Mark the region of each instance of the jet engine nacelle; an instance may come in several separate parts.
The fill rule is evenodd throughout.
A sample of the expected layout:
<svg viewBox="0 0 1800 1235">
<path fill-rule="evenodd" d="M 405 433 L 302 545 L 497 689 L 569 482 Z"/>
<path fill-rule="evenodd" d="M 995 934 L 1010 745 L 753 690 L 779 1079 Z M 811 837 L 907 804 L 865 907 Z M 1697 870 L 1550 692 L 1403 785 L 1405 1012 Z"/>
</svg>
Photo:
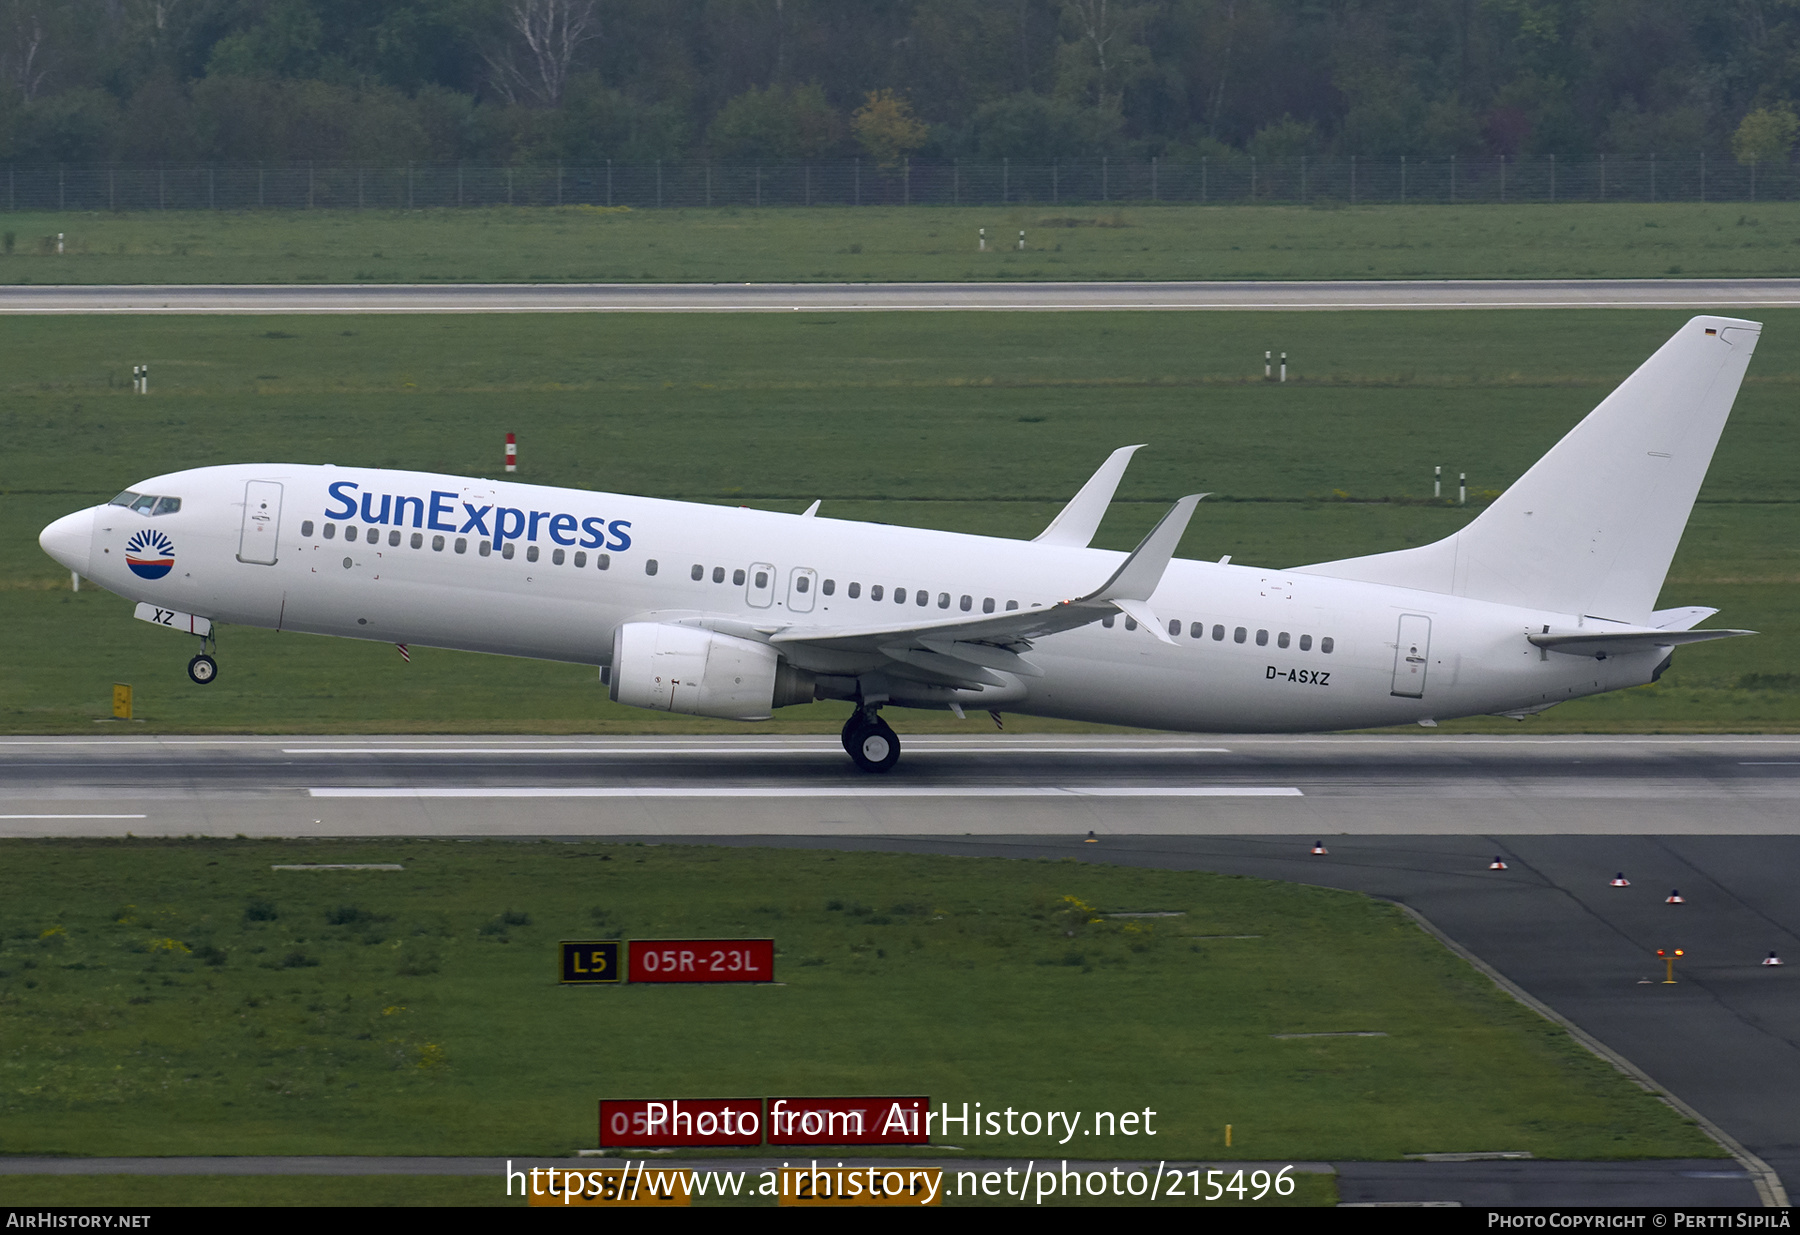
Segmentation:
<svg viewBox="0 0 1800 1235">
<path fill-rule="evenodd" d="M 813 676 L 786 663 L 769 645 L 696 627 L 650 622 L 623 623 L 615 632 L 610 673 L 610 697 L 617 702 L 642 708 L 739 720 L 768 720 L 774 707 L 813 700 Z"/>
</svg>

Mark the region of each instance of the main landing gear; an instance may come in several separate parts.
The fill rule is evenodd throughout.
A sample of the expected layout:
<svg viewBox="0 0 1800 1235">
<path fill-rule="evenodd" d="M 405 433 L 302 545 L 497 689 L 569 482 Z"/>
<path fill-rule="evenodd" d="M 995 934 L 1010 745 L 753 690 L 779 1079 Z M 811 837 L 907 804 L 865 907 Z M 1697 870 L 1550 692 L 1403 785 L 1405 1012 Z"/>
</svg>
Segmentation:
<svg viewBox="0 0 1800 1235">
<path fill-rule="evenodd" d="M 874 707 L 863 707 L 854 712 L 846 723 L 842 732 L 842 744 L 857 767 L 866 772 L 886 772 L 897 764 L 900 754 L 900 745 L 897 733 L 881 719 Z"/>
</svg>

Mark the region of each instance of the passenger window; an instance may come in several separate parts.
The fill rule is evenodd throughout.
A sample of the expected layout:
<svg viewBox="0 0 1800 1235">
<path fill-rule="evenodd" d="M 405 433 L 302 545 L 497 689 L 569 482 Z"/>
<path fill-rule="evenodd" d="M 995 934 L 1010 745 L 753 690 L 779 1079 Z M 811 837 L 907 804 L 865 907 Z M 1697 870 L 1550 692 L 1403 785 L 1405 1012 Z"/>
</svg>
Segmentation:
<svg viewBox="0 0 1800 1235">
<path fill-rule="evenodd" d="M 434 552 L 441 552 L 445 546 L 445 538 L 441 535 L 434 535 L 432 542 L 432 548 Z"/>
<path fill-rule="evenodd" d="M 1241 644 L 1246 641 L 1247 633 L 1246 628 L 1240 627 L 1234 628 L 1233 637 L 1234 642 Z"/>
<path fill-rule="evenodd" d="M 701 564 L 695 564 L 691 567 L 690 576 L 693 581 L 703 581 L 705 574 L 705 567 Z"/>
<path fill-rule="evenodd" d="M 915 592 L 917 605 L 924 608 L 929 602 L 929 592 L 925 589 L 919 589 Z M 947 607 L 948 599 L 947 593 L 944 598 L 945 607 Z"/>
<path fill-rule="evenodd" d="M 1311 650 L 1313 640 L 1311 634 L 1304 634 L 1300 637 L 1299 644 L 1300 651 L 1307 651 Z"/>
<path fill-rule="evenodd" d="M 391 547 L 398 547 L 401 541 L 401 532 L 398 530 L 390 530 L 389 535 L 388 542 Z"/>
<path fill-rule="evenodd" d="M 859 598 L 861 590 L 861 586 L 859 582 L 852 582 L 848 585 L 847 594 L 848 598 L 854 599 Z"/>
<path fill-rule="evenodd" d="M 1257 646 L 1262 647 L 1267 645 L 1269 632 L 1265 629 L 1259 629 L 1256 633 L 1255 642 Z"/>
<path fill-rule="evenodd" d="M 870 597 L 872 601 L 880 601 L 883 599 L 884 589 L 882 585 L 872 585 L 870 592 Z"/>
<path fill-rule="evenodd" d="M 1222 625 L 1214 625 L 1212 632 L 1212 638 L 1216 641 L 1223 641 L 1225 637 L 1225 627 Z"/>
<path fill-rule="evenodd" d="M 604 553 L 596 554 L 596 568 L 603 571 L 610 569 L 610 554 Z"/>
<path fill-rule="evenodd" d="M 768 585 L 768 573 L 764 571 L 758 571 L 755 576 L 754 581 L 755 588 L 760 589 L 765 589 Z M 651 573 L 655 573 L 652 569 Z"/>
<path fill-rule="evenodd" d="M 712 582 L 718 584 L 723 583 L 725 576 L 725 571 L 723 567 L 714 567 L 712 571 Z"/>
<path fill-rule="evenodd" d="M 411 534 L 410 541 L 411 548 L 416 550 L 422 548 L 423 544 L 423 533 L 415 532 Z"/>
<path fill-rule="evenodd" d="M 504 560 L 512 560 L 515 555 L 516 544 L 509 542 L 502 547 L 501 553 Z"/>
<path fill-rule="evenodd" d="M 655 576 L 658 571 L 658 561 L 655 559 L 650 559 L 646 561 L 646 572 L 647 576 Z"/>
<path fill-rule="evenodd" d="M 314 523 L 310 520 L 305 520 L 301 526 L 301 533 L 302 537 L 312 537 L 314 530 Z"/>
<path fill-rule="evenodd" d="M 1005 605 L 1005 610 L 1010 612 L 1019 609 L 1019 603 L 1015 600 L 1008 600 Z"/>
<path fill-rule="evenodd" d="M 950 594 L 946 593 L 940 593 L 938 599 L 938 607 L 941 609 L 949 609 L 951 600 Z"/>
<path fill-rule="evenodd" d="M 1204 636 L 1206 627 L 1204 623 L 1195 622 L 1190 624 L 1190 637 L 1194 639 L 1200 639 Z"/>
<path fill-rule="evenodd" d="M 492 548 L 490 540 L 483 539 L 478 542 L 478 552 L 480 556 L 485 557 L 490 556 Z"/>
<path fill-rule="evenodd" d="M 335 524 L 328 522 L 323 525 L 323 537 L 328 540 L 334 538 L 336 533 Z"/>
<path fill-rule="evenodd" d="M 573 557 L 573 565 L 577 568 L 582 568 L 586 566 L 587 562 L 587 555 L 585 551 L 577 550 Z"/>
<path fill-rule="evenodd" d="M 985 614 L 992 614 L 995 610 L 995 599 L 990 597 L 983 600 L 982 612 Z"/>
<path fill-rule="evenodd" d="M 822 586 L 822 593 L 827 596 L 833 595 L 835 590 L 835 581 L 828 578 L 823 581 Z"/>
<path fill-rule="evenodd" d="M 742 586 L 745 582 L 746 576 L 746 572 L 740 568 L 733 571 L 733 586 Z"/>
<path fill-rule="evenodd" d="M 561 548 L 555 548 L 552 553 L 552 564 L 561 566 L 560 565 L 564 564 L 565 558 L 565 551 Z"/>
<path fill-rule="evenodd" d="M 907 591 L 903 588 L 897 588 L 894 592 L 894 599 L 896 604 L 905 604 L 907 599 Z"/>
<path fill-rule="evenodd" d="M 535 545 L 528 545 L 526 551 L 526 560 L 529 562 L 535 562 L 539 560 L 540 554 L 539 546 Z M 418 534 L 415 533 L 415 540 Z"/>
<path fill-rule="evenodd" d="M 971 612 L 973 604 L 973 598 L 969 595 L 963 595 L 960 599 L 959 605 L 961 612 Z"/>
<path fill-rule="evenodd" d="M 1283 631 L 1277 637 L 1277 647 L 1284 649 L 1288 647 L 1290 642 L 1290 633 Z"/>
<path fill-rule="evenodd" d="M 354 525 L 350 525 L 345 528 L 344 539 L 349 542 L 355 542 L 358 538 L 358 528 Z"/>
<path fill-rule="evenodd" d="M 1174 619 L 1170 619 L 1168 626 L 1168 633 L 1172 636 L 1176 636 L 1180 634 L 1182 625 L 1181 621 Z"/>
<path fill-rule="evenodd" d="M 1114 628 L 1115 624 L 1115 614 L 1108 614 L 1101 619 L 1101 624 L 1103 628 L 1110 629 Z"/>
<path fill-rule="evenodd" d="M 1322 653 L 1329 654 L 1333 651 L 1334 645 L 1334 641 L 1332 637 L 1323 637 L 1320 641 L 1320 650 Z"/>
<path fill-rule="evenodd" d="M 793 581 L 796 592 L 804 594 L 809 591 L 810 583 L 810 578 L 806 575 L 798 575 Z"/>
<path fill-rule="evenodd" d="M 1138 624 L 1134 618 L 1127 616 L 1125 620 L 1125 630 L 1129 632 L 1134 631 L 1138 629 Z"/>
<path fill-rule="evenodd" d="M 158 500 L 153 515 L 160 516 L 179 512 L 181 508 L 181 499 L 174 497 L 163 497 Z"/>
<path fill-rule="evenodd" d="M 466 554 L 467 546 L 467 539 L 463 537 L 458 537 L 455 542 L 454 547 L 455 554 Z"/>
</svg>

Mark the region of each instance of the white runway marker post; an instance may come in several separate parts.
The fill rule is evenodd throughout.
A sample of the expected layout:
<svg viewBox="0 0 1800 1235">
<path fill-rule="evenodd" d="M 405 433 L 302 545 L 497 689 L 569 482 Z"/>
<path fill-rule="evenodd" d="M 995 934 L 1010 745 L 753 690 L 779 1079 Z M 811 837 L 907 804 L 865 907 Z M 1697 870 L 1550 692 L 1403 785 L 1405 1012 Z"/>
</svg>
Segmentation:
<svg viewBox="0 0 1800 1235">
<path fill-rule="evenodd" d="M 510 432 L 506 435 L 504 465 L 506 472 L 512 473 L 517 471 L 517 448 L 515 434 Z"/>
</svg>

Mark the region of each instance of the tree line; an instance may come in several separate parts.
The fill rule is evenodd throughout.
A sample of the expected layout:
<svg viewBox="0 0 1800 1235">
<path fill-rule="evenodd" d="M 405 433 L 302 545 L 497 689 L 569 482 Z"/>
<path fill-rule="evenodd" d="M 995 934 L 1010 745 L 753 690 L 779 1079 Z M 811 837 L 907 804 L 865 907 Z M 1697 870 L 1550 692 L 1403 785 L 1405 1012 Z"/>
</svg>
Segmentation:
<svg viewBox="0 0 1800 1235">
<path fill-rule="evenodd" d="M 1673 0 L 504 0 L 0 0 L 0 161 L 18 164 L 479 163 L 514 166 L 708 160 L 747 164 L 849 159 L 1050 163 L 1107 157 L 1180 163 L 1239 158 L 1446 158 L 1583 161 L 1600 155 L 1731 156 L 1744 163 L 1786 161 L 1800 126 L 1800 1 L 1744 0 L 1702 6 Z"/>
</svg>

